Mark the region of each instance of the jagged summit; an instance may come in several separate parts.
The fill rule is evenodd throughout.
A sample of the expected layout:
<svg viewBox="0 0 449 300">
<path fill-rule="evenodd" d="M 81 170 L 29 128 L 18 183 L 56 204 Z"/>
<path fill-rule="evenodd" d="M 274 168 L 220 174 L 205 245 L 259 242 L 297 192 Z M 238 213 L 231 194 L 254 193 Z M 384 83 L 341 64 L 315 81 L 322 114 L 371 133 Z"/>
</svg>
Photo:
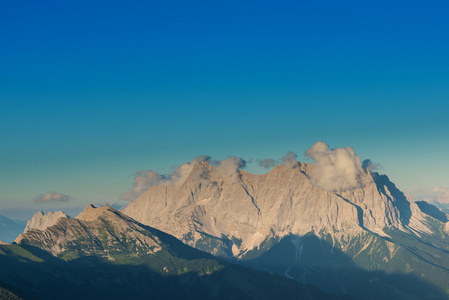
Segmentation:
<svg viewBox="0 0 449 300">
<path fill-rule="evenodd" d="M 98 208 L 91 204 L 90 204 L 76 217 L 77 219 L 87 221 L 93 221 L 97 219 L 104 213 L 110 212 L 119 213 L 116 209 L 113 208 L 108 205 L 104 205 L 104 206 Z"/>
<path fill-rule="evenodd" d="M 57 221 L 61 218 L 69 218 L 69 216 L 63 212 L 61 211 L 52 212 L 46 213 L 42 211 L 39 211 L 33 215 L 32 219 L 28 221 L 25 229 L 24 232 L 26 232 L 32 229 L 43 230 L 57 223 Z"/>
<path fill-rule="evenodd" d="M 408 272 L 412 269 L 425 271 L 417 276 L 446 272 L 449 224 L 423 213 L 416 203 L 410 201 L 387 177 L 362 167 L 360 160 L 348 154 L 345 160 L 337 162 L 323 155 L 322 159 L 331 160 L 323 165 L 291 161 L 282 165 L 276 165 L 271 171 L 264 174 L 252 174 L 233 166 L 226 168 L 211 165 L 205 162 L 195 164 L 183 182 L 157 184 L 150 187 L 122 211 L 140 222 L 173 235 L 187 244 L 209 253 L 266 271 L 315 285 L 329 292 L 344 293 L 359 275 L 357 268 L 395 273 Z M 381 285 L 373 287 L 373 293 L 390 283 L 383 279 Z M 419 252 L 430 254 L 425 258 L 415 254 Z M 372 276 L 364 282 L 370 282 L 366 288 L 371 287 Z M 343 286 L 333 284 L 341 279 Z M 365 298 L 363 292 L 354 298 Z M 333 274 L 338 274 L 339 280 L 335 280 Z M 439 285 L 447 286 L 442 279 Z M 379 299 L 384 297 L 372 296 Z"/>
<path fill-rule="evenodd" d="M 0 240 L 0 245 L 7 245 L 9 244 Z"/>
<path fill-rule="evenodd" d="M 124 212 L 139 221 L 169 233 L 192 245 L 208 236 L 241 240 L 240 244 L 235 243 L 232 247 L 233 256 L 241 256 L 248 251 L 257 247 L 265 240 L 273 235 L 281 237 L 290 234 L 303 235 L 309 232 L 326 232 L 338 239 L 366 231 L 385 236 L 384 228 L 392 227 L 421 234 L 429 231 L 423 216 L 416 204 L 408 202 L 404 195 L 386 177 L 364 170 L 357 175 L 357 187 L 336 192 L 324 189 L 314 182 L 314 172 L 318 172 L 315 165 L 301 162 L 291 165 L 278 165 L 268 173 L 259 175 L 235 169 L 225 170 L 212 166 L 206 162 L 199 162 L 194 167 L 184 183 L 180 185 L 156 185 L 151 187 L 137 199 L 129 204 Z"/>
<path fill-rule="evenodd" d="M 320 287 L 331 293 L 347 293 L 362 299 L 367 288 L 374 292 L 381 290 L 378 286 L 388 286 L 391 280 L 380 273 L 388 274 L 423 270 L 419 275 L 435 278 L 440 286 L 447 286 L 447 244 L 445 231 L 448 225 L 422 213 L 417 204 L 409 202 L 402 192 L 385 176 L 367 170 L 358 173 L 355 187 L 338 191 L 323 188 L 323 182 L 314 183 L 315 165 L 301 163 L 277 166 L 271 171 L 263 175 L 252 174 L 235 168 L 223 169 L 200 161 L 191 168 L 182 182 L 178 179 L 170 184 L 165 183 L 152 186 L 121 213 L 110 206 L 95 207 L 89 204 L 77 218 L 61 218 L 52 226 L 44 230 L 31 230 L 21 235 L 16 241 L 19 245 L 38 247 L 64 259 L 69 260 L 83 256 L 98 256 L 111 261 L 122 261 L 133 257 L 160 258 L 173 251 L 187 246 L 161 231 L 166 232 L 199 249 L 218 256 L 230 258 L 239 263 Z M 360 281 L 364 288 L 350 287 L 363 270 L 377 271 Z M 402 299 L 410 299 L 407 287 L 401 289 Z M 392 290 L 388 289 L 382 296 L 374 293 L 372 299 L 381 299 Z M 372 276 L 379 276 L 374 287 Z M 437 277 L 442 271 L 446 276 Z"/>
<path fill-rule="evenodd" d="M 44 230 L 31 230 L 21 235 L 14 245 L 0 247 L 0 266 L 7 266 L 0 269 L 0 282 L 25 290 L 40 299 L 227 299 L 336 299 L 336 296 L 327 295 L 316 289 L 304 286 L 296 282 L 223 262 L 204 252 L 191 248 L 172 236 L 138 222 L 109 206 L 97 207 L 90 205 L 76 218 L 60 218 L 56 224 Z M 3 285 L 0 285 L 0 295 L 4 294 Z M 59 258 L 47 255 L 46 250 Z"/>
<path fill-rule="evenodd" d="M 30 230 L 20 235 L 14 242 L 18 244 L 35 246 L 50 252 L 55 255 L 82 255 L 101 255 L 106 256 L 112 252 L 121 252 L 126 253 L 130 251 L 137 253 L 145 253 L 149 254 L 157 252 L 161 249 L 159 239 L 151 233 L 141 224 L 137 222 L 113 208 L 107 205 L 98 208 L 89 204 L 77 218 L 60 218 L 51 226 L 43 230 Z"/>
</svg>

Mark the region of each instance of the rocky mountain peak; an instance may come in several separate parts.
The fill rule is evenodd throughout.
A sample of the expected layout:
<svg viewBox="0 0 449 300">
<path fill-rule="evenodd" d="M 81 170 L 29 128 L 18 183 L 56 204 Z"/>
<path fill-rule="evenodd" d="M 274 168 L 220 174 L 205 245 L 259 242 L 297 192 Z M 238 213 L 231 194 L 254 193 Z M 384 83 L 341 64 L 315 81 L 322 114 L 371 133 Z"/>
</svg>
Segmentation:
<svg viewBox="0 0 449 300">
<path fill-rule="evenodd" d="M 42 211 L 39 211 L 33 215 L 32 219 L 28 221 L 25 229 L 24 232 L 26 232 L 32 229 L 44 230 L 49 227 L 57 223 L 60 218 L 69 218 L 69 216 L 63 212 L 62 211 L 50 212 L 46 213 Z"/>
<path fill-rule="evenodd" d="M 157 252 L 161 249 L 158 237 L 153 235 L 146 227 L 111 207 L 106 205 L 98 208 L 92 205 L 88 205 L 77 218 L 60 218 L 51 226 L 43 230 L 30 230 L 20 235 L 14 242 L 23 245 L 30 245 L 38 247 L 56 255 L 73 257 L 74 256 L 94 255 L 107 256 L 111 253 L 128 252 L 149 254 Z"/>
<path fill-rule="evenodd" d="M 429 231 L 423 216 L 415 204 L 409 202 L 386 176 L 382 176 L 365 169 L 359 170 L 350 183 L 345 185 L 352 187 L 341 190 L 326 189 L 323 180 L 316 180 L 316 175 L 327 176 L 323 170 L 312 164 L 298 162 L 294 164 L 277 165 L 274 169 L 264 175 L 252 174 L 238 169 L 235 164 L 228 166 L 212 166 L 206 162 L 200 162 L 195 165 L 187 179 L 182 185 L 156 185 L 151 187 L 124 210 L 126 214 L 143 223 L 169 233 L 191 245 L 201 244 L 212 237 L 222 241 L 224 236 L 229 240 L 241 241 L 232 245 L 232 256 L 239 256 L 252 249 L 259 247 L 262 242 L 274 236 L 280 237 L 291 234 L 302 236 L 310 232 L 328 234 L 338 239 L 356 235 L 366 231 L 385 236 L 384 228 L 393 227 L 406 231 L 420 233 Z M 223 246 L 218 245 L 209 251 L 214 254 Z M 327 181 L 344 179 L 334 177 L 329 177 Z M 334 182 L 330 182 L 331 187 L 335 187 Z"/>
<path fill-rule="evenodd" d="M 87 221 L 93 221 L 99 218 L 101 215 L 105 213 L 118 212 L 118 211 L 111 207 L 107 205 L 98 208 L 91 204 L 90 204 L 76 217 L 77 219 Z"/>
</svg>

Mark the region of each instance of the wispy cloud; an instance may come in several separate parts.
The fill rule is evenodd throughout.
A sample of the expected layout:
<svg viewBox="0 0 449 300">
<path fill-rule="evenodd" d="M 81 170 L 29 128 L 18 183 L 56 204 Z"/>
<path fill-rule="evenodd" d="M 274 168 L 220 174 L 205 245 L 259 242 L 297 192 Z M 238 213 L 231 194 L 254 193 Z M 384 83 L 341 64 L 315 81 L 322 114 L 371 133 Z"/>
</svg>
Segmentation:
<svg viewBox="0 0 449 300">
<path fill-rule="evenodd" d="M 297 158 L 297 154 L 294 152 L 288 151 L 288 152 L 282 159 L 284 165 L 291 168 L 297 165 L 298 163 Z"/>
<path fill-rule="evenodd" d="M 212 161 L 210 156 L 205 155 L 201 155 L 188 162 L 184 163 L 178 167 L 170 174 L 160 174 L 153 170 L 143 170 L 135 172 L 134 184 L 133 188 L 122 194 L 120 199 L 131 201 L 135 200 L 152 186 L 157 185 L 174 185 L 178 186 L 183 184 L 187 179 L 191 173 L 195 165 L 200 162 L 208 162 L 215 166 L 213 170 L 216 176 L 228 176 L 232 178 L 238 178 L 238 169 L 244 168 L 246 165 L 246 161 L 241 158 L 239 158 L 232 156 L 222 161 L 216 160 Z"/>
<path fill-rule="evenodd" d="M 203 161 L 209 161 L 210 157 L 206 155 L 201 155 L 188 162 L 183 163 L 182 165 L 178 167 L 170 174 L 160 174 L 156 171 L 152 170 L 140 170 L 135 173 L 134 184 L 133 188 L 129 190 L 121 195 L 121 199 L 131 201 L 136 199 L 153 185 L 170 184 L 176 184 L 174 185 L 182 184 L 186 180 L 190 173 L 196 163 Z"/>
<path fill-rule="evenodd" d="M 379 163 L 375 163 L 370 160 L 371 159 L 367 159 L 362 162 L 362 168 L 371 171 L 377 170 L 381 168 L 381 165 Z"/>
<path fill-rule="evenodd" d="M 222 161 L 214 168 L 213 172 L 214 172 L 216 176 L 221 176 L 219 177 L 226 176 L 230 177 L 233 179 L 238 179 L 239 175 L 238 170 L 246 167 L 246 162 L 244 159 L 233 156 L 231 156 L 226 159 Z"/>
<path fill-rule="evenodd" d="M 51 192 L 47 192 L 44 194 L 42 194 L 34 198 L 34 201 L 37 203 L 59 202 L 64 202 L 68 201 L 71 197 L 67 195 L 61 194 L 63 193 Z"/>
<path fill-rule="evenodd" d="M 162 184 L 170 180 L 169 175 L 162 175 L 155 171 L 151 170 L 140 170 L 135 173 L 134 182 L 134 187 L 121 195 L 121 199 L 132 201 L 138 197 L 142 194 L 152 186 L 155 185 Z"/>
<path fill-rule="evenodd" d="M 349 147 L 332 149 L 325 143 L 320 141 L 315 144 L 306 151 L 306 155 L 315 161 L 316 165 L 311 176 L 312 183 L 316 186 L 331 191 L 342 191 L 355 188 L 361 185 L 361 176 L 365 170 L 373 170 L 379 166 L 370 160 L 366 160 L 362 163 L 359 156 L 355 154 L 353 148 Z M 195 165 L 201 162 L 208 162 L 214 167 L 209 175 L 216 177 L 228 177 L 232 180 L 240 180 L 240 170 L 246 167 L 247 161 L 239 157 L 231 156 L 224 160 L 212 160 L 210 156 L 204 155 L 195 158 L 189 162 L 185 162 L 168 174 L 161 174 L 153 170 L 142 170 L 135 173 L 133 188 L 122 194 L 121 198 L 129 201 L 133 201 L 154 185 L 173 185 L 178 186 L 183 184 L 189 177 Z M 292 168 L 298 165 L 297 156 L 296 152 L 288 151 L 286 155 L 280 160 L 276 160 L 271 158 L 259 159 L 256 160 L 259 166 L 266 168 L 271 168 L 281 162 L 288 168 Z M 196 174 L 201 178 L 205 174 Z"/>
<path fill-rule="evenodd" d="M 264 168 L 273 168 L 277 163 L 277 161 L 273 159 L 269 158 L 261 160 L 259 158 L 257 161 L 258 165 Z"/>
</svg>

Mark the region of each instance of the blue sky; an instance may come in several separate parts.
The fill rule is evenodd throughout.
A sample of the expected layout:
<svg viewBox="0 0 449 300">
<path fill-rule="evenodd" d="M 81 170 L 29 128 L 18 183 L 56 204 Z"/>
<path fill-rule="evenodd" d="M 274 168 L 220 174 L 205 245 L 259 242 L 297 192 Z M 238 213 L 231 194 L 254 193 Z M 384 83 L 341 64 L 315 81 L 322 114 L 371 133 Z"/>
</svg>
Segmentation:
<svg viewBox="0 0 449 300">
<path fill-rule="evenodd" d="M 0 5 L 0 210 L 15 207 L 32 208 L 85 205 L 89 203 L 120 202 L 119 195 L 132 187 L 134 171 L 152 169 L 164 173 L 198 155 L 207 154 L 219 160 L 233 155 L 247 159 L 281 158 L 288 150 L 297 152 L 299 161 L 308 161 L 303 153 L 319 139 L 334 147 L 352 146 L 362 159 L 370 159 L 381 164 L 380 172 L 386 174 L 403 190 L 449 186 L 449 20 L 449 3 L 445 1 L 242 1 L 19 1 L 5 0 Z M 33 199 L 42 194 L 53 191 L 71 196 L 65 203 L 36 203 Z M 246 170 L 258 173 L 267 172 L 253 163 Z"/>
</svg>

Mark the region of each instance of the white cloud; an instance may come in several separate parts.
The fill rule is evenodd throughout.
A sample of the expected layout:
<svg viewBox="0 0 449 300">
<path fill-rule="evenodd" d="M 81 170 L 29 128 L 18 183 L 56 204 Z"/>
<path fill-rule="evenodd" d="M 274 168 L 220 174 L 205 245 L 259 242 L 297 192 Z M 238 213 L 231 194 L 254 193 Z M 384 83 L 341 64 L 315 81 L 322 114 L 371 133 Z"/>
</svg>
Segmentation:
<svg viewBox="0 0 449 300">
<path fill-rule="evenodd" d="M 169 182 L 166 183 L 168 184 L 175 185 L 179 185 L 183 184 L 190 174 L 196 164 L 203 161 L 210 161 L 210 157 L 206 155 L 202 155 L 193 159 L 189 162 L 184 163 L 173 172 L 171 173 Z"/>
<path fill-rule="evenodd" d="M 194 167 L 197 163 L 205 161 L 210 162 L 215 166 L 213 170 L 216 176 L 228 176 L 232 178 L 238 178 L 238 169 L 243 168 L 246 166 L 245 160 L 232 156 L 222 161 L 211 161 L 210 157 L 206 155 L 202 155 L 195 158 L 189 162 L 186 162 L 177 168 L 170 174 L 160 174 L 153 170 L 144 170 L 135 172 L 134 184 L 133 188 L 122 194 L 121 199 L 133 201 L 154 185 L 174 185 L 178 186 L 183 184 L 187 179 L 191 173 Z"/>
<path fill-rule="evenodd" d="M 42 194 L 33 199 L 37 203 L 57 202 L 65 202 L 69 200 L 71 198 L 67 195 L 61 194 L 62 193 L 50 192 L 52 193 L 47 192 L 44 194 Z"/>
<path fill-rule="evenodd" d="M 239 178 L 239 174 L 238 169 L 245 168 L 246 164 L 246 161 L 241 158 L 235 157 L 236 156 L 231 156 L 226 159 L 220 162 L 213 170 L 214 174 L 219 177 L 227 176 L 232 178 L 233 179 L 237 179 Z"/>
<path fill-rule="evenodd" d="M 155 171 L 151 170 L 147 170 L 143 171 L 142 170 L 135 173 L 134 183 L 134 187 L 121 195 L 121 199 L 127 200 L 131 201 L 137 198 L 152 186 L 155 185 L 164 184 L 170 180 L 169 175 L 162 175 Z"/>
<path fill-rule="evenodd" d="M 319 141 L 307 150 L 305 154 L 311 159 L 315 160 L 316 165 L 312 174 L 311 175 L 311 181 L 316 186 L 330 191 L 337 192 L 348 190 L 361 186 L 361 176 L 364 172 L 361 160 L 359 156 L 355 154 L 354 150 L 350 147 L 330 149 L 326 143 Z"/>
<path fill-rule="evenodd" d="M 164 184 L 171 185 L 179 185 L 183 183 L 188 177 L 193 168 L 198 162 L 205 161 L 209 161 L 210 157 L 206 155 L 202 155 L 195 158 L 189 162 L 185 162 L 170 174 L 160 174 L 153 170 L 140 170 L 135 173 L 134 183 L 134 187 L 121 195 L 121 199 L 131 201 L 137 198 L 146 191 L 153 185 L 160 185 Z"/>
</svg>

